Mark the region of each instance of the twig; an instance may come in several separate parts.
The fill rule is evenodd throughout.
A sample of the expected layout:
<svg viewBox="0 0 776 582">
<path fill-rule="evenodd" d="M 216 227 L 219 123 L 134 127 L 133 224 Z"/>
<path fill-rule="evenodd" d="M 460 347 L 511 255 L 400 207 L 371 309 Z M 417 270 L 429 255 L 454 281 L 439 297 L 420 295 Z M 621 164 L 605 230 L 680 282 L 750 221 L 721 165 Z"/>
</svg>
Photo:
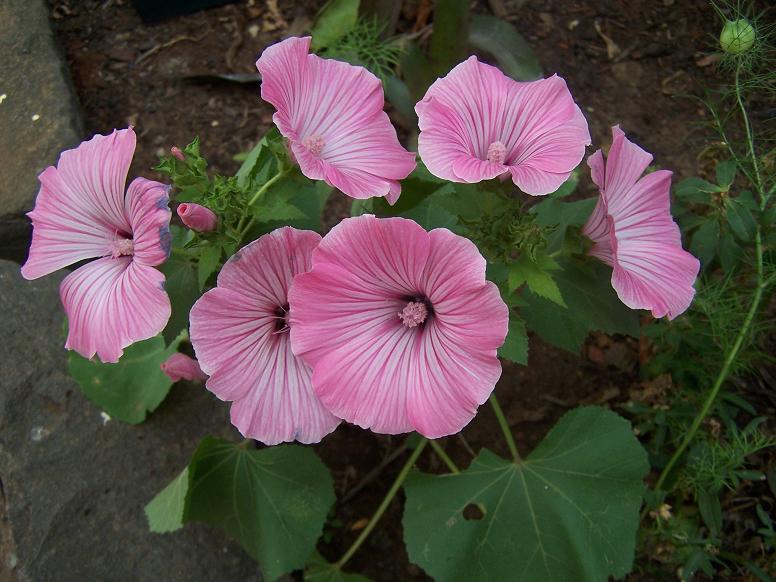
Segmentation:
<svg viewBox="0 0 776 582">
<path fill-rule="evenodd" d="M 387 456 L 360 481 L 343 496 L 339 502 L 339 505 L 346 505 L 352 499 L 367 485 L 377 478 L 381 472 L 397 458 L 403 454 L 407 447 L 406 441 Z"/>
<path fill-rule="evenodd" d="M 196 38 L 186 35 L 179 35 L 165 43 L 159 44 L 153 47 L 138 57 L 134 64 L 137 65 L 162 50 L 170 47 L 180 42 L 184 41 L 199 42 L 204 39 L 205 35 Z"/>
</svg>

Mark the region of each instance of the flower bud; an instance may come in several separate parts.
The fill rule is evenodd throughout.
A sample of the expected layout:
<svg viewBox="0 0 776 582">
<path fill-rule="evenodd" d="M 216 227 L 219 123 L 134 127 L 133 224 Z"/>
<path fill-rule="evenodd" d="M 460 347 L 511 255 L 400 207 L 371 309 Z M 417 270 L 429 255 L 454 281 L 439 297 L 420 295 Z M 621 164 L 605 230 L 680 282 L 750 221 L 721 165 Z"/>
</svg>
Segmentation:
<svg viewBox="0 0 776 582">
<path fill-rule="evenodd" d="M 745 19 L 739 19 L 735 21 L 726 21 L 720 36 L 720 43 L 722 50 L 730 54 L 739 55 L 751 49 L 754 44 L 756 37 L 756 32 L 752 25 Z"/>
<path fill-rule="evenodd" d="M 174 382 L 182 380 L 191 381 L 202 381 L 206 380 L 208 376 L 202 371 L 196 360 L 182 353 L 176 352 L 160 365 L 161 370 Z"/>
<path fill-rule="evenodd" d="M 193 230 L 200 232 L 206 232 L 214 230 L 216 228 L 218 221 L 216 214 L 209 209 L 198 204 L 190 203 L 181 203 L 177 208 L 177 213 L 184 225 Z"/>
<path fill-rule="evenodd" d="M 185 161 L 185 157 L 181 149 L 176 146 L 173 146 L 170 151 L 172 156 L 176 158 L 181 161 Z"/>
</svg>

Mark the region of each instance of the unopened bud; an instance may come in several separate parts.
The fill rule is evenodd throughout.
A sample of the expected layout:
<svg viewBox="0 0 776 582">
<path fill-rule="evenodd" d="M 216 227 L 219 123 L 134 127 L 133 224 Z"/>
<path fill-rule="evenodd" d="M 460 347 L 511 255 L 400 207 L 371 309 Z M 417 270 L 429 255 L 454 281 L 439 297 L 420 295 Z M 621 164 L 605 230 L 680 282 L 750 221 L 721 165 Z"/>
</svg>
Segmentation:
<svg viewBox="0 0 776 582">
<path fill-rule="evenodd" d="M 181 149 L 176 146 L 173 146 L 170 151 L 172 156 L 176 158 L 181 161 L 185 161 L 185 157 L 184 154 Z"/>
<path fill-rule="evenodd" d="M 184 225 L 193 230 L 200 232 L 206 232 L 214 230 L 217 227 L 218 221 L 216 214 L 206 207 L 193 203 L 181 203 L 177 208 L 177 213 Z"/>
<path fill-rule="evenodd" d="M 730 54 L 738 55 L 750 50 L 754 44 L 756 39 L 756 33 L 754 27 L 745 19 L 740 19 L 735 21 L 726 21 L 720 36 L 720 43 L 722 50 Z"/>
<path fill-rule="evenodd" d="M 161 370 L 174 382 L 182 380 L 191 381 L 202 381 L 206 380 L 208 376 L 201 370 L 197 360 L 179 352 L 176 352 L 160 365 Z"/>
</svg>

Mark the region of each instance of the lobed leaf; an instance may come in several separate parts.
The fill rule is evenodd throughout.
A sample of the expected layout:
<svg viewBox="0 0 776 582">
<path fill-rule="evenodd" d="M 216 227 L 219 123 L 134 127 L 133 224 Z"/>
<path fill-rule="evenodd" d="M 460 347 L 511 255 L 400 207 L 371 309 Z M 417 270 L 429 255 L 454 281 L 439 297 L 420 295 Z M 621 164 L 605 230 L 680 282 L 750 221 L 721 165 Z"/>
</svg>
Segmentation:
<svg viewBox="0 0 776 582">
<path fill-rule="evenodd" d="M 602 581 L 627 574 L 632 566 L 645 475 L 649 467 L 646 453 L 635 437 L 628 422 L 610 411 L 597 407 L 584 407 L 567 413 L 528 457 L 520 463 L 506 461 L 486 449 L 460 474 L 434 475 L 413 471 L 405 485 L 406 501 L 403 521 L 409 558 L 437 581 L 529 580 L 533 582 Z"/>
</svg>

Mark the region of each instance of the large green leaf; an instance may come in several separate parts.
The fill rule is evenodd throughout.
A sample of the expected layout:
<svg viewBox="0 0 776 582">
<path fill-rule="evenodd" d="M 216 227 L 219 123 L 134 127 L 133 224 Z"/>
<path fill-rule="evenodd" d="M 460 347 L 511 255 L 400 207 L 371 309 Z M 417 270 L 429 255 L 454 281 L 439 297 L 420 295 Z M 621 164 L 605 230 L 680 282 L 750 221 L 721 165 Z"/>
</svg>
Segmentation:
<svg viewBox="0 0 776 582">
<path fill-rule="evenodd" d="M 250 448 L 252 441 L 236 444 L 208 436 L 199 445 L 188 468 L 188 486 L 177 483 L 181 475 L 148 504 L 146 511 L 152 531 L 170 531 L 187 522 L 200 521 L 221 528 L 238 541 L 259 563 L 266 579 L 274 580 L 283 574 L 302 567 L 314 550 L 329 510 L 335 499 L 332 480 L 327 469 L 310 448 L 294 445 L 284 445 L 258 450 Z"/>
<path fill-rule="evenodd" d="M 542 77 L 542 71 L 534 52 L 520 33 L 507 21 L 488 15 L 475 15 L 471 20 L 469 31 L 469 42 L 472 48 L 489 56 L 494 59 L 504 73 L 519 81 L 532 81 Z"/>
<path fill-rule="evenodd" d="M 145 420 L 147 413 L 154 410 L 165 398 L 173 382 L 161 369 L 160 365 L 175 352 L 185 335 L 181 333 L 169 346 L 165 346 L 165 340 L 160 336 L 133 344 L 125 349 L 124 353 L 118 363 L 110 364 L 102 363 L 96 360 L 87 360 L 72 350 L 69 354 L 69 370 L 72 377 L 77 381 L 85 395 L 113 418 L 129 423 L 136 424 Z"/>
<path fill-rule="evenodd" d="M 189 321 L 189 313 L 194 303 L 200 295 L 200 290 L 197 263 L 187 258 L 172 256 L 159 268 L 166 275 L 165 288 L 171 303 L 171 316 L 163 332 L 163 337 L 169 342 L 181 332 L 188 329 Z"/>
<path fill-rule="evenodd" d="M 630 309 L 621 302 L 611 286 L 611 269 L 602 264 L 591 260 L 584 263 L 568 259 L 558 261 L 563 270 L 555 272 L 553 276 L 568 308 L 563 308 L 527 290 L 524 295 L 527 305 L 521 312 L 529 328 L 537 332 L 544 340 L 574 353 L 578 353 L 584 340 L 591 331 L 599 331 L 639 336 L 638 312 Z"/>
<path fill-rule="evenodd" d="M 633 434 L 629 423 L 612 412 L 598 407 L 587 407 L 568 412 L 533 452 L 521 463 L 509 462 L 484 449 L 467 470 L 455 475 L 431 475 L 415 471 L 405 484 L 406 500 L 404 516 L 405 540 L 411 561 L 421 566 L 438 582 L 459 581 L 521 580 L 534 582 L 605 581 L 611 576 L 620 577 L 631 571 L 644 477 L 649 468 L 645 452 Z"/>
</svg>

